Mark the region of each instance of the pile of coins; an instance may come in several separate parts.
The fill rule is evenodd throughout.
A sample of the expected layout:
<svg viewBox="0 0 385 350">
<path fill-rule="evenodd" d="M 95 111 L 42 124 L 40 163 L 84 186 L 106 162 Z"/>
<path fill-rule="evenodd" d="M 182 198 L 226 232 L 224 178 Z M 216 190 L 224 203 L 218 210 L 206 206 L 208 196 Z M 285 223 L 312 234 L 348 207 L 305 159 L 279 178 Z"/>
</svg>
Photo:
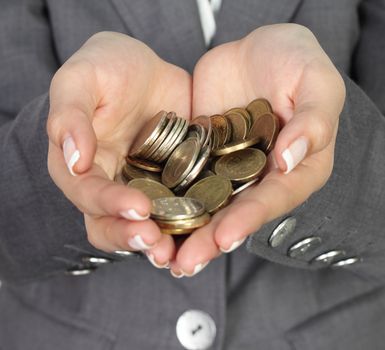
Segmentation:
<svg viewBox="0 0 385 350">
<path fill-rule="evenodd" d="M 186 234 L 208 223 L 211 215 L 227 205 L 232 197 L 257 182 L 266 166 L 266 156 L 272 150 L 279 131 L 279 120 L 273 113 L 270 103 L 265 99 L 256 99 L 245 108 L 233 108 L 222 115 L 200 116 L 189 122 L 172 112 L 161 111 L 154 116 L 136 138 L 126 159 L 126 163 L 122 170 L 122 179 L 129 186 L 139 189 L 153 201 L 151 216 L 165 234 Z"/>
</svg>

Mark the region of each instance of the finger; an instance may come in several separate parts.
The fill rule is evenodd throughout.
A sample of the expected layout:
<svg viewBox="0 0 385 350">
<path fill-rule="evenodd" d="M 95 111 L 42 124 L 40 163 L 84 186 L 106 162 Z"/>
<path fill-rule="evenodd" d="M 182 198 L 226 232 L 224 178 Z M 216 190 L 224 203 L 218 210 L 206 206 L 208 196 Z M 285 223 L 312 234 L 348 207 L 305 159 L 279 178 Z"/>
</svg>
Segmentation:
<svg viewBox="0 0 385 350">
<path fill-rule="evenodd" d="M 293 116 L 285 125 L 278 136 L 274 151 L 276 160 L 280 168 L 287 173 L 288 173 L 307 156 L 318 152 L 327 147 L 336 135 L 339 115 L 342 109 L 345 96 L 345 92 L 342 79 L 332 65 L 317 65 L 317 67 L 309 68 L 305 70 L 293 98 L 294 104 Z M 284 119 L 289 119 L 285 115 Z"/>
<path fill-rule="evenodd" d="M 236 242 L 242 241 L 250 234 L 257 231 L 264 224 L 287 213 L 305 201 L 312 193 L 320 188 L 325 182 L 331 170 L 327 164 L 332 163 L 330 157 L 327 153 L 331 153 L 332 144 L 328 148 L 308 158 L 304 161 L 293 171 L 286 176 L 277 170 L 271 172 L 257 185 L 239 194 L 231 204 L 225 209 L 226 211 L 215 229 L 215 243 L 224 250 L 228 249 Z M 309 173 L 314 174 L 309 177 Z"/>
<path fill-rule="evenodd" d="M 175 244 L 173 239 L 171 235 L 163 234 L 158 242 L 155 247 L 149 249 L 145 252 L 150 262 L 157 268 L 170 268 L 170 263 L 174 257 L 176 250 Z"/>
<path fill-rule="evenodd" d="M 162 235 L 156 225 L 150 220 L 139 222 L 134 222 L 119 218 L 109 216 L 97 218 L 95 218 L 85 215 L 85 220 L 88 237 L 88 239 L 92 245 L 99 249 L 110 252 L 116 250 L 139 251 L 143 251 L 155 247 L 161 239 Z"/>
<path fill-rule="evenodd" d="M 49 164 L 48 165 L 50 173 L 56 184 L 63 192 L 70 201 L 76 205 L 79 210 L 92 216 L 110 216 L 123 217 L 130 220 L 137 221 L 147 220 L 151 209 L 151 200 L 139 190 L 111 181 L 103 170 L 97 164 L 93 164 L 89 170 L 83 174 L 75 177 L 70 175 L 61 156 L 61 150 L 51 143 L 50 148 Z"/>
<path fill-rule="evenodd" d="M 50 89 L 50 108 L 47 125 L 47 130 L 50 141 L 63 150 L 64 158 L 66 162 L 68 169 L 72 175 L 86 171 L 91 165 L 93 161 L 96 149 L 96 138 L 92 123 L 92 118 L 97 107 L 98 95 L 95 74 L 90 66 L 81 62 L 74 63 L 66 63 L 55 75 L 52 81 Z"/>
<path fill-rule="evenodd" d="M 215 241 L 214 236 L 215 229 L 217 225 L 217 221 L 213 218 L 210 223 L 192 233 L 183 243 L 177 252 L 176 259 L 171 264 L 171 272 L 174 277 L 185 277 L 183 276 L 191 277 L 199 273 L 207 266 L 210 261 L 220 255 L 221 253 Z"/>
</svg>

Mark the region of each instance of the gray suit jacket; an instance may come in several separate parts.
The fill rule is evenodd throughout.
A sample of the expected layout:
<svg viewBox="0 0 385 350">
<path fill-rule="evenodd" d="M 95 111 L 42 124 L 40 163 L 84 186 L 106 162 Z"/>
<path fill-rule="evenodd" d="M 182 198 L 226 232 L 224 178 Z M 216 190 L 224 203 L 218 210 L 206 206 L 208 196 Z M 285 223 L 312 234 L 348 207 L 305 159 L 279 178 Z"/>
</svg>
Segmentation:
<svg viewBox="0 0 385 350">
<path fill-rule="evenodd" d="M 189 309 L 203 310 L 214 320 L 217 331 L 212 349 L 316 350 L 327 349 L 371 350 L 384 349 L 385 337 L 385 233 L 385 181 L 383 176 L 385 160 L 385 72 L 383 66 L 385 55 L 385 4 L 383 0 L 225 0 L 218 16 L 218 27 L 213 46 L 240 38 L 257 27 L 266 24 L 291 21 L 309 26 L 343 75 L 347 89 L 347 98 L 338 133 L 333 174 L 325 187 L 292 212 L 268 224 L 249 238 L 246 247 L 213 261 L 200 275 L 190 279 L 174 280 L 167 271 L 156 270 L 144 259 L 134 255 L 125 259 L 98 251 L 87 242 L 82 216 L 54 185 L 47 172 L 47 138 L 45 129 L 48 107 L 47 91 L 54 71 L 92 34 L 106 29 L 126 33 L 145 42 L 163 58 L 190 71 L 205 50 L 196 4 L 191 0 L 111 0 L 107 1 L 75 0 L 0 0 L 0 278 L 3 282 L 0 292 L 0 350 L 129 349 L 183 349 L 175 332 L 175 325 L 180 315 Z M 98 268 L 81 261 L 86 256 L 106 257 L 114 262 Z M 90 267 L 96 269 L 91 274 L 77 277 L 64 274 L 66 270 L 85 270 Z M 325 259 L 314 259 L 327 252 Z"/>
</svg>

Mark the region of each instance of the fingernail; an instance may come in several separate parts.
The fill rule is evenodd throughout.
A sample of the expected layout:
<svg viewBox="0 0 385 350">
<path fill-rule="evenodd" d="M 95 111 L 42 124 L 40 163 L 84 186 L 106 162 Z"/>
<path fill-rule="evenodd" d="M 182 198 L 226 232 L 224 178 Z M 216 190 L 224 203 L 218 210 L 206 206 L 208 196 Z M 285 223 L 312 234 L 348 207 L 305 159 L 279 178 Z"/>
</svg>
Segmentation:
<svg viewBox="0 0 385 350">
<path fill-rule="evenodd" d="M 303 137 L 301 137 L 296 140 L 292 142 L 290 146 L 282 152 L 282 156 L 286 164 L 287 168 L 285 172 L 285 174 L 287 174 L 293 170 L 304 158 L 306 155 L 308 147 L 308 143 L 307 138 Z"/>
<path fill-rule="evenodd" d="M 233 251 L 239 247 L 245 240 L 247 238 L 243 238 L 243 239 L 233 242 L 231 246 L 227 249 L 221 248 L 220 246 L 220 250 L 225 253 L 229 253 Z"/>
<path fill-rule="evenodd" d="M 147 250 L 151 248 L 151 246 L 150 246 L 145 243 L 140 235 L 135 235 L 133 238 L 129 239 L 128 243 L 130 247 L 136 250 Z"/>
<path fill-rule="evenodd" d="M 185 276 L 183 273 L 179 274 L 177 274 L 172 270 L 170 270 L 170 274 L 175 278 L 179 279 Z"/>
<path fill-rule="evenodd" d="M 198 264 L 195 266 L 193 271 L 192 274 L 188 274 L 184 272 L 182 273 L 188 277 L 192 277 L 200 272 L 207 266 L 209 262 L 205 262 L 207 263 L 202 263 Z"/>
<path fill-rule="evenodd" d="M 72 137 L 70 136 L 64 140 L 63 144 L 63 148 L 64 158 L 67 165 L 68 169 L 71 174 L 71 175 L 75 176 L 78 174 L 74 173 L 73 168 L 76 163 L 80 158 L 80 152 L 76 147 L 75 143 Z"/>
<path fill-rule="evenodd" d="M 159 269 L 169 268 L 169 262 L 164 263 L 166 264 L 161 265 L 157 263 L 153 254 L 147 254 L 147 256 L 149 260 L 153 266 Z"/>
<path fill-rule="evenodd" d="M 135 209 L 128 209 L 130 210 L 122 211 L 121 210 L 120 215 L 127 219 L 135 221 L 141 221 L 145 220 L 149 218 L 149 214 L 145 216 L 140 215 Z"/>
</svg>

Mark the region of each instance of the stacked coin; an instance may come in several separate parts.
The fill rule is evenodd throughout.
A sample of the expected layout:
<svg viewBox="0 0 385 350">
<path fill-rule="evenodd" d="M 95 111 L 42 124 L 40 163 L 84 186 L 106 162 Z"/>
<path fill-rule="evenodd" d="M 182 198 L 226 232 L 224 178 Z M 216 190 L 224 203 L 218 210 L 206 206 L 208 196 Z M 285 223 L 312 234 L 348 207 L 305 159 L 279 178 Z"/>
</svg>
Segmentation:
<svg viewBox="0 0 385 350">
<path fill-rule="evenodd" d="M 256 99 L 245 108 L 233 108 L 221 115 L 199 116 L 189 123 L 172 112 L 161 111 L 152 118 L 135 140 L 126 159 L 127 163 L 122 170 L 122 177 L 128 185 L 140 190 L 153 200 L 152 218 L 158 225 L 163 233 L 174 234 L 190 233 L 195 229 L 208 223 L 210 216 L 228 204 L 233 196 L 256 183 L 260 177 L 266 165 L 266 155 L 273 147 L 279 131 L 278 118 L 274 115 L 269 102 L 265 99 Z"/>
</svg>

